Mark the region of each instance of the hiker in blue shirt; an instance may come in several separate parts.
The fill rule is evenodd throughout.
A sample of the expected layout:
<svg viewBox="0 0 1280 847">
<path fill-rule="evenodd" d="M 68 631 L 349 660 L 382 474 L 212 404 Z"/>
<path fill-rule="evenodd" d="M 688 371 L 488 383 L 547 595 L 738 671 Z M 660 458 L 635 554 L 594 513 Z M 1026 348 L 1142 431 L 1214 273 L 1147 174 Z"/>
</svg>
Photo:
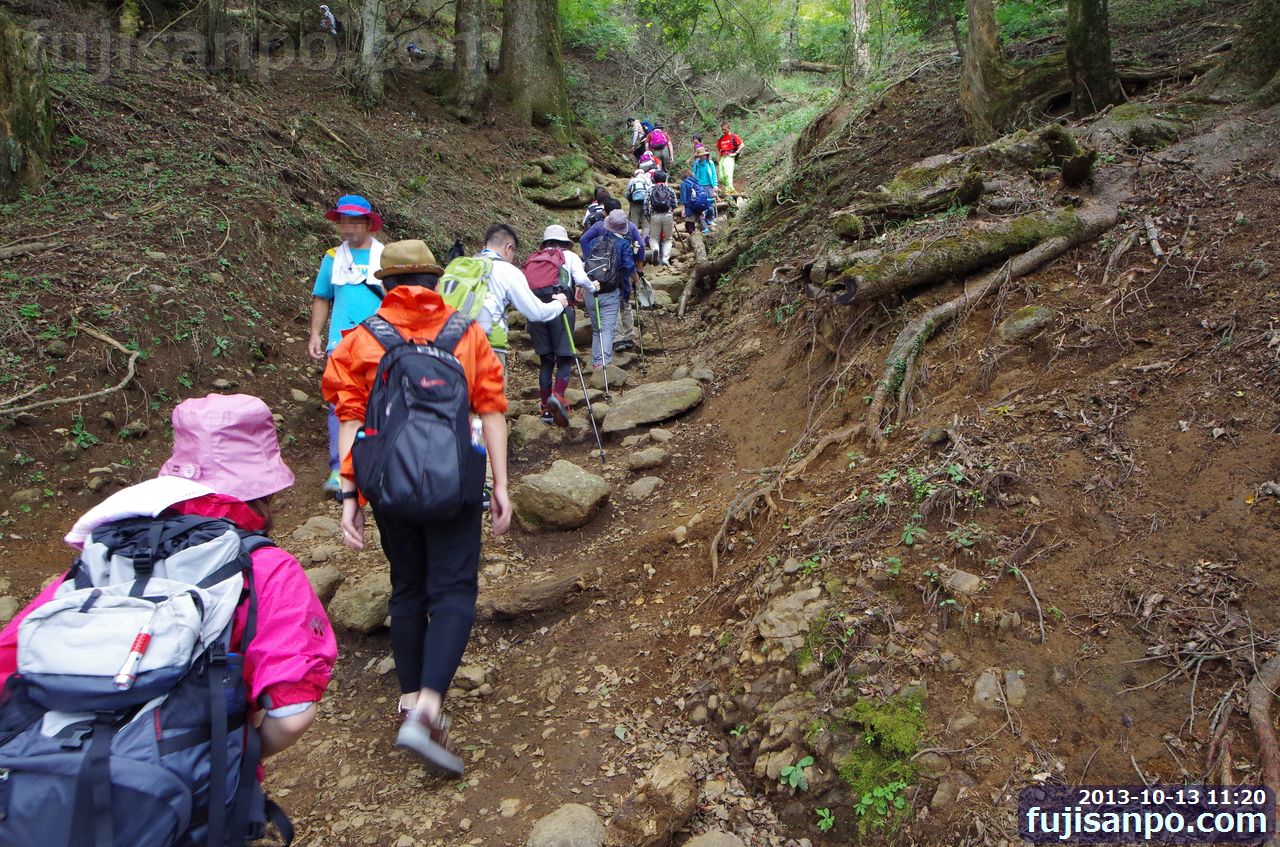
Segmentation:
<svg viewBox="0 0 1280 847">
<path fill-rule="evenodd" d="M 340 341 L 343 333 L 350 330 L 375 313 L 380 306 L 384 291 L 373 273 L 379 269 L 383 244 L 371 235 L 382 228 L 382 219 L 365 198 L 357 195 L 340 196 L 336 206 L 325 213 L 325 217 L 336 224 L 343 243 L 325 253 L 312 290 L 311 331 L 308 347 L 309 356 L 318 361 L 326 359 Z M 338 441 L 338 423 L 331 407 L 328 414 L 329 456 L 329 474 L 324 485 L 325 492 L 340 491 Z M 328 324 L 327 339 L 325 335 L 326 320 Z"/>
<path fill-rule="evenodd" d="M 585 307 L 594 329 L 592 348 L 593 367 L 597 369 L 606 367 L 612 363 L 614 337 L 624 292 L 629 290 L 637 272 L 633 245 L 628 235 L 629 222 L 621 209 L 615 208 L 608 215 L 603 223 L 603 233 L 591 241 L 589 249 L 584 250 L 587 275 L 600 285 L 598 293 L 585 293 Z M 592 274 L 596 241 L 607 240 L 614 250 L 612 258 L 613 273 L 607 278 L 594 278 Z"/>
<path fill-rule="evenodd" d="M 708 209 L 713 207 L 714 200 L 708 197 L 704 188 L 693 175 L 692 171 L 686 170 L 680 185 L 680 202 L 684 207 L 683 215 L 685 219 L 687 231 L 692 232 L 695 226 L 701 226 L 703 234 L 710 233 L 710 225 L 707 217 Z"/>
<path fill-rule="evenodd" d="M 629 277 L 623 280 L 619 319 L 613 347 L 613 352 L 622 352 L 634 348 L 635 326 L 634 313 L 631 302 L 631 286 Z M 646 240 L 636 226 L 629 221 L 627 235 L 633 247 L 635 264 L 638 272 L 643 272 L 646 259 Z M 580 238 L 579 243 L 584 257 L 588 254 L 594 241 L 606 231 L 602 221 L 590 227 Z M 611 198 L 605 204 L 606 212 L 621 208 L 620 202 Z"/>
</svg>

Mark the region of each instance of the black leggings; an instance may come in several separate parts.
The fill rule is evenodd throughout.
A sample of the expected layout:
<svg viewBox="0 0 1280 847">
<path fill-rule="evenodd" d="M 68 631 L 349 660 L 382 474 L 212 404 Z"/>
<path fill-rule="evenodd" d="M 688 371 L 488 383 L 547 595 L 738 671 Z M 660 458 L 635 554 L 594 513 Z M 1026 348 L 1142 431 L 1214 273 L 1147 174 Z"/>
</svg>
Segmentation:
<svg viewBox="0 0 1280 847">
<path fill-rule="evenodd" d="M 571 377 L 574 367 L 574 359 L 570 357 L 558 357 L 548 354 L 540 357 L 540 366 L 539 383 L 541 395 L 545 399 L 551 393 L 553 385 L 553 372 L 558 381 L 567 384 Z"/>
</svg>

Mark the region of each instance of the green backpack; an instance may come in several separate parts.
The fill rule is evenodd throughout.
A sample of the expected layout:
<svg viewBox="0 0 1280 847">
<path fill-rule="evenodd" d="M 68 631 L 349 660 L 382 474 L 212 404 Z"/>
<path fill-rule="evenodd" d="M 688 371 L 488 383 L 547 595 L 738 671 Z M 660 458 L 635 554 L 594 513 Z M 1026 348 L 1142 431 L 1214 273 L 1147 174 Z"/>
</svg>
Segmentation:
<svg viewBox="0 0 1280 847">
<path fill-rule="evenodd" d="M 436 288 L 445 302 L 471 320 L 479 320 L 489 295 L 489 285 L 492 274 L 493 260 L 488 258 L 459 257 L 449 263 Z M 492 347 L 501 350 L 507 347 L 508 331 L 500 315 L 490 315 L 489 341 Z"/>
</svg>

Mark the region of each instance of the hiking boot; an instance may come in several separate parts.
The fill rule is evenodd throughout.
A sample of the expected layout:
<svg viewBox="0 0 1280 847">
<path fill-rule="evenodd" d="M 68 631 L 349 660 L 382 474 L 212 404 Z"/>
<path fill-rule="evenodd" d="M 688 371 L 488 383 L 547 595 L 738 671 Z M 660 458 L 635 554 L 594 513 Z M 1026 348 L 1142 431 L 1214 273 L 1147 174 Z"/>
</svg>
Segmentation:
<svg viewBox="0 0 1280 847">
<path fill-rule="evenodd" d="M 553 393 L 548 400 L 547 405 L 547 411 L 555 425 L 561 428 L 567 428 L 569 425 L 569 413 L 567 405 L 563 397 Z"/>
<path fill-rule="evenodd" d="M 491 506 L 491 499 L 492 489 L 490 485 L 486 483 L 483 487 L 482 492 L 482 499 L 481 503 L 482 507 L 482 511 L 489 511 Z"/>
<path fill-rule="evenodd" d="M 341 480 L 340 473 L 335 470 L 329 474 L 323 486 L 324 492 L 330 494 L 335 493 L 341 490 Z"/>
<path fill-rule="evenodd" d="M 464 771 L 464 762 L 457 754 L 448 737 L 448 721 L 442 716 L 431 722 L 424 714 L 411 712 L 402 724 L 394 745 L 419 755 L 431 768 L 451 777 L 461 776 Z"/>
<path fill-rule="evenodd" d="M 556 420 L 551 411 L 545 409 L 539 414 L 539 419 L 542 423 L 550 425 L 555 424 Z"/>
<path fill-rule="evenodd" d="M 620 341 L 614 343 L 614 353 L 629 351 L 635 348 L 633 341 Z"/>
</svg>

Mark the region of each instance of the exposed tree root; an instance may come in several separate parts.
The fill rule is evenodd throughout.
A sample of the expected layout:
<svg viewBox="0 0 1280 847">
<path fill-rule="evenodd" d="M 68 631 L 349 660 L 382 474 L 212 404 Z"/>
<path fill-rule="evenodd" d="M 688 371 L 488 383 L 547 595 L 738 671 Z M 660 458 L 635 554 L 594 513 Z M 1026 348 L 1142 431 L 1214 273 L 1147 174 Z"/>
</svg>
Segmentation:
<svg viewBox="0 0 1280 847">
<path fill-rule="evenodd" d="M 762 503 L 767 507 L 767 514 L 771 515 L 777 508 L 772 498 L 774 491 L 779 491 L 784 483 L 798 477 L 805 472 L 810 464 L 832 445 L 843 443 L 857 437 L 862 433 L 864 425 L 860 423 L 830 432 L 823 436 L 800 461 L 789 467 L 784 465 L 769 469 L 777 475 L 769 482 L 739 496 L 729 506 L 720 527 L 712 541 L 710 555 L 713 581 L 717 578 L 720 547 L 724 542 L 730 525 L 740 513 L 743 519 L 751 518 Z"/>
<path fill-rule="evenodd" d="M 966 285 L 966 291 L 956 298 L 932 308 L 909 323 L 901 332 L 890 349 L 882 375 L 875 387 L 866 420 L 866 434 L 875 447 L 883 448 L 885 436 L 881 420 L 889 398 L 903 396 L 899 391 L 924 346 L 940 327 L 980 301 L 1003 284 L 1031 273 L 1076 246 L 1094 239 L 1113 226 L 1119 217 L 1115 207 L 1092 204 L 1079 209 L 1079 226 L 1070 233 L 1051 237 L 1032 249 L 1011 259 L 1003 266 Z M 897 411 L 898 420 L 903 417 L 904 411 L 900 407 Z"/>
<path fill-rule="evenodd" d="M 985 182 L 981 173 L 971 172 L 956 175 L 955 179 L 913 190 L 893 191 L 883 188 L 875 192 L 864 192 L 854 204 L 831 214 L 837 234 L 847 239 L 856 241 L 868 236 L 869 230 L 887 221 L 903 220 L 944 211 L 957 206 L 973 204 L 982 196 Z"/>
<path fill-rule="evenodd" d="M 721 275 L 733 265 L 746 249 L 747 243 L 740 243 L 730 246 L 715 259 L 697 262 L 684 288 L 679 302 L 678 317 L 684 317 L 688 301 L 696 287 L 709 287 L 714 285 Z M 701 238 L 701 233 L 694 232 L 692 238 Z"/>
<path fill-rule="evenodd" d="M 51 406 L 80 402 L 99 398 L 120 391 L 136 376 L 136 362 L 142 354 L 142 350 L 131 350 L 112 338 L 89 326 L 80 325 L 77 330 L 114 347 L 128 357 L 126 374 L 116 385 L 97 391 L 65 398 L 58 398 L 40 401 L 22 406 L 0 408 L 0 416 L 12 416 Z M 15 400 L 29 395 L 35 391 L 11 399 Z"/>
<path fill-rule="evenodd" d="M 1265 786 L 1272 790 L 1275 796 L 1280 797 L 1280 751 L 1272 719 L 1271 706 L 1280 684 L 1280 655 L 1276 655 L 1263 665 L 1248 686 L 1249 717 L 1257 742 Z"/>
</svg>

